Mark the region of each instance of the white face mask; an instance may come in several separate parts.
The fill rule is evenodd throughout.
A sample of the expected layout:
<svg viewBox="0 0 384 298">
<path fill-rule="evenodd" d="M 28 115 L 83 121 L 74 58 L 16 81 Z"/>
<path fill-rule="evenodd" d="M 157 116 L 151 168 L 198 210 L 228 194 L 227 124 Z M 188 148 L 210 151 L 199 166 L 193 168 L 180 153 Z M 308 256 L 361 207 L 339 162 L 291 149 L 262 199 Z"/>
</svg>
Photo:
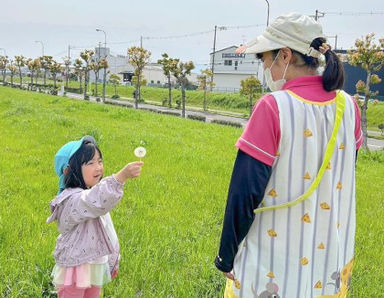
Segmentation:
<svg viewBox="0 0 384 298">
<path fill-rule="evenodd" d="M 270 67 L 265 69 L 264 72 L 264 74 L 267 85 L 271 90 L 272 91 L 277 91 L 281 90 L 283 86 L 286 82 L 285 77 L 287 69 L 289 65 L 289 62 L 286 66 L 284 71 L 283 78 L 278 80 L 274 81 L 272 75 L 271 70 L 280 53 L 280 51 L 279 51 L 275 58 Z"/>
</svg>

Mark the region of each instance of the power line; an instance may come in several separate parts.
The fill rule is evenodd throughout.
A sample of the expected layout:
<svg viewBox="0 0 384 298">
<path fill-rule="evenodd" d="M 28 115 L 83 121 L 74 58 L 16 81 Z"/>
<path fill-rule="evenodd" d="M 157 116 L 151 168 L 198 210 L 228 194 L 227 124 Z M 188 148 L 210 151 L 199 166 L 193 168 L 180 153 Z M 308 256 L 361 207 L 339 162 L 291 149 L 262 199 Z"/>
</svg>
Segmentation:
<svg viewBox="0 0 384 298">
<path fill-rule="evenodd" d="M 384 12 L 323 12 L 324 14 L 329 15 L 334 15 L 341 16 L 339 15 L 346 16 L 357 16 L 374 15 L 384 15 Z"/>
</svg>

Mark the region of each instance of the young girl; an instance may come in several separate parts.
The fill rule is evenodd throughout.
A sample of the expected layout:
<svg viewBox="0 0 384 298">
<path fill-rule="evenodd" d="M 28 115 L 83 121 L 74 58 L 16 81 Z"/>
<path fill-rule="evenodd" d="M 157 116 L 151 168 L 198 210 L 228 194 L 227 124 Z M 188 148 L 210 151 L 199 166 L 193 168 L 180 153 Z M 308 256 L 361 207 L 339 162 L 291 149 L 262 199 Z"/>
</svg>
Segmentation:
<svg viewBox="0 0 384 298">
<path fill-rule="evenodd" d="M 139 177 L 143 162 L 133 162 L 128 164 L 117 173 L 103 179 L 104 172 L 102 155 L 93 137 L 86 136 L 79 140 L 67 143 L 55 154 L 55 170 L 59 178 L 59 194 L 50 204 L 51 216 L 47 219 L 47 223 L 57 221 L 60 234 L 53 254 L 56 262 L 52 273 L 53 281 L 57 288 L 59 297 L 99 297 L 102 286 L 117 276 L 119 259 L 119 243 L 109 211 L 115 207 L 121 199 L 123 194 L 123 187 L 125 180 Z"/>
</svg>

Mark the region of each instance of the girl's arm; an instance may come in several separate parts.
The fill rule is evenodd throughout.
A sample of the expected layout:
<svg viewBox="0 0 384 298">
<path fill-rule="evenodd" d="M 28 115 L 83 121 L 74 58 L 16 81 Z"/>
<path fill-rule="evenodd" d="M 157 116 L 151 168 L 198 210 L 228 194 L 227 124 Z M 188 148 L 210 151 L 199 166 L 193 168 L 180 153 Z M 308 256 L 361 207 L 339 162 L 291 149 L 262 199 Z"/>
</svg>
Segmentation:
<svg viewBox="0 0 384 298">
<path fill-rule="evenodd" d="M 142 162 L 135 162 L 127 165 L 116 174 L 102 179 L 99 183 L 91 188 L 73 194 L 66 202 L 60 217 L 60 230 L 65 232 L 70 230 L 73 226 L 89 219 L 96 218 L 107 213 L 117 205 L 122 198 L 124 182 L 128 179 L 137 178 L 140 174 L 141 168 L 143 164 Z"/>
</svg>

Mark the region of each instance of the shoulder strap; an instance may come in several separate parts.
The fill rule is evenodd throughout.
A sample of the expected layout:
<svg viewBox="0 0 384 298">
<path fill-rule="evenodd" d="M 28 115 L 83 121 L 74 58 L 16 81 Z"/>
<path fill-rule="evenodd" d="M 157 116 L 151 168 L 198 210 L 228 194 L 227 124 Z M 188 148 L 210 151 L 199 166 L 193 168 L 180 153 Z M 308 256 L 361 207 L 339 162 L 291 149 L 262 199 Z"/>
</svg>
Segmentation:
<svg viewBox="0 0 384 298">
<path fill-rule="evenodd" d="M 306 192 L 302 195 L 296 199 L 287 203 L 282 204 L 273 206 L 265 207 L 258 208 L 254 210 L 254 213 L 260 213 L 266 211 L 280 209 L 294 206 L 304 201 L 309 198 L 318 187 L 320 183 L 327 166 L 330 161 L 333 154 L 336 143 L 338 133 L 344 113 L 345 107 L 345 96 L 342 91 L 337 91 L 336 100 L 336 114 L 334 126 L 332 134 L 330 139 L 327 145 L 322 164 L 320 168 L 316 177 Z"/>
</svg>

